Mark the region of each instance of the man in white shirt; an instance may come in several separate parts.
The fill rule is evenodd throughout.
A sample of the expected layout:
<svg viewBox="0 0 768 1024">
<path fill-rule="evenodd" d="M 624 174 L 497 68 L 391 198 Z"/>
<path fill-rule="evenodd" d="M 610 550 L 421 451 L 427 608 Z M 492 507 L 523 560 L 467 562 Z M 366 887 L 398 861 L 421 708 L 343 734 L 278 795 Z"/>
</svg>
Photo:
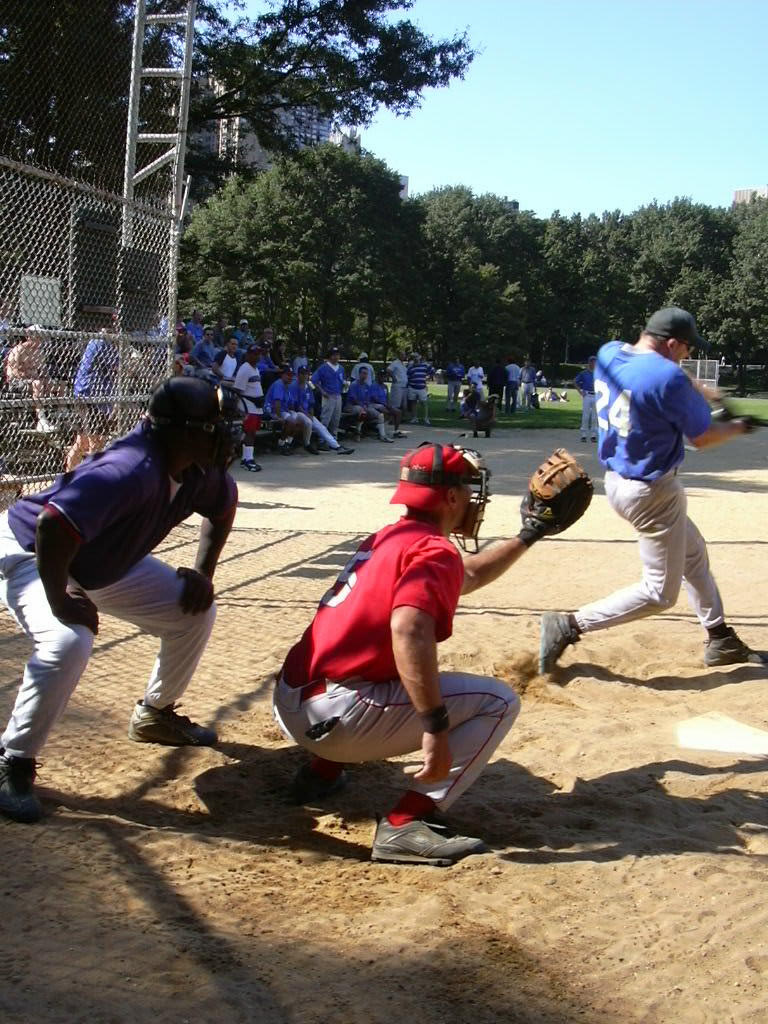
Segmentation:
<svg viewBox="0 0 768 1024">
<path fill-rule="evenodd" d="M 482 366 L 476 365 L 472 365 L 467 372 L 467 377 L 471 389 L 476 390 L 481 400 L 484 396 L 483 384 L 485 379 L 485 375 Z"/>
<path fill-rule="evenodd" d="M 507 379 L 504 395 L 505 403 L 505 414 L 514 414 L 516 411 L 520 384 L 521 368 L 515 361 L 513 357 L 511 357 L 505 368 Z"/>
<path fill-rule="evenodd" d="M 233 386 L 241 396 L 245 405 L 246 415 L 243 422 L 244 437 L 243 454 L 240 465 L 249 472 L 258 472 L 262 467 L 254 461 L 254 436 L 260 428 L 263 405 L 263 390 L 259 371 L 257 366 L 261 353 L 261 347 L 252 343 L 246 351 L 243 362 L 236 373 Z"/>
<path fill-rule="evenodd" d="M 359 355 L 358 361 L 351 369 L 349 379 L 351 383 L 358 379 L 358 375 L 361 368 L 367 369 L 367 382 L 369 386 L 375 379 L 375 372 L 373 366 L 368 360 L 368 353 L 363 351 Z"/>
<path fill-rule="evenodd" d="M 396 357 L 389 365 L 387 369 L 392 383 L 389 398 L 390 406 L 394 409 L 398 409 L 404 412 L 406 408 L 406 402 L 408 386 L 408 378 L 407 369 L 404 360 L 405 353 L 401 351 L 397 353 Z"/>
</svg>

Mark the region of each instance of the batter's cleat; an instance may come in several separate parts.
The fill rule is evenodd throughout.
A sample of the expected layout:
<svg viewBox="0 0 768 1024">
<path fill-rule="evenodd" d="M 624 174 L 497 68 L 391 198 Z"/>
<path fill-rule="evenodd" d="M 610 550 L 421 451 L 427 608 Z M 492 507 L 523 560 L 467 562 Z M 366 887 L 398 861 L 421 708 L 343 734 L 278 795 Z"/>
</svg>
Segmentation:
<svg viewBox="0 0 768 1024">
<path fill-rule="evenodd" d="M 577 643 L 580 638 L 579 632 L 572 627 L 569 615 L 564 613 L 549 612 L 542 615 L 540 621 L 539 674 L 550 673 L 567 646 Z"/>
<path fill-rule="evenodd" d="M 192 722 L 188 717 L 177 714 L 172 705 L 159 709 L 146 705 L 142 701 L 138 701 L 134 709 L 127 736 L 134 741 L 174 746 L 213 746 L 217 740 L 217 735 L 214 730 L 209 729 Z"/>
<path fill-rule="evenodd" d="M 371 856 L 374 861 L 423 864 L 435 866 L 448 866 L 469 855 L 490 852 L 483 840 L 458 835 L 445 824 L 418 819 L 401 826 L 393 826 L 385 815 L 378 823 L 375 833 Z"/>
<path fill-rule="evenodd" d="M 704 660 L 705 665 L 709 667 L 736 664 L 752 664 L 768 666 L 768 654 L 751 650 L 737 635 L 733 629 L 729 627 L 727 636 L 722 638 L 711 638 L 706 641 Z"/>
<path fill-rule="evenodd" d="M 244 469 L 250 472 L 260 472 L 262 467 L 258 464 L 252 459 L 242 459 L 240 462 L 240 466 Z"/>
<path fill-rule="evenodd" d="M 313 804 L 341 791 L 346 787 L 348 780 L 346 772 L 342 770 L 336 778 L 332 779 L 323 778 L 312 770 L 309 764 L 304 764 L 298 770 L 292 782 L 289 794 L 290 802 L 297 805 Z"/>
<path fill-rule="evenodd" d="M 42 807 L 32 791 L 36 773 L 36 763 L 34 759 L 10 756 L 3 753 L 0 756 L 0 812 L 13 820 L 23 823 L 32 823 L 38 821 L 42 815 Z"/>
</svg>

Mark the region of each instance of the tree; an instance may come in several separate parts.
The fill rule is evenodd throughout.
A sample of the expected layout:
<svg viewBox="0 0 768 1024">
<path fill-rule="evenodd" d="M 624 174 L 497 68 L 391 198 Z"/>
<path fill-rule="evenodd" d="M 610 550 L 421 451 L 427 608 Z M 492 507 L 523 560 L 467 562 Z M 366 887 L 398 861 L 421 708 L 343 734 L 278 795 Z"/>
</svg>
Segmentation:
<svg viewBox="0 0 768 1024">
<path fill-rule="evenodd" d="M 258 312 L 260 317 L 317 353 L 332 339 L 349 340 L 357 318 L 363 318 L 363 341 L 384 337 L 375 330 L 386 320 L 398 322 L 399 310 L 408 307 L 408 296 L 419 277 L 413 264 L 419 249 L 417 210 L 401 201 L 399 177 L 373 157 L 350 155 L 329 144 L 279 160 L 275 167 L 251 182 L 233 178 L 217 195 L 194 211 L 182 246 L 181 292 L 211 316 L 222 312 Z"/>
<path fill-rule="evenodd" d="M 434 42 L 408 20 L 392 21 L 391 13 L 412 8 L 412 0 L 285 0 L 273 10 L 251 19 L 244 17 L 228 24 L 210 22 L 201 35 L 196 70 L 215 79 L 219 87 L 214 95 L 201 96 L 191 114 L 192 124 L 230 117 L 245 117 L 263 145 L 273 151 L 294 151 L 297 142 L 283 116 L 284 111 L 311 112 L 357 126 L 369 124 L 380 105 L 405 116 L 418 106 L 424 89 L 444 86 L 464 74 L 474 56 L 465 34 Z"/>
</svg>

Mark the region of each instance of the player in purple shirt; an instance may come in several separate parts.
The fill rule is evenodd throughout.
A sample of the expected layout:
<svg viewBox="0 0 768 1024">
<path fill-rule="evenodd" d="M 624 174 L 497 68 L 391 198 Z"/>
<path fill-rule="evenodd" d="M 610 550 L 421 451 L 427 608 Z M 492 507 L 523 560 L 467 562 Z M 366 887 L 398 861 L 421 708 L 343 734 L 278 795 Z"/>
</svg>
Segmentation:
<svg viewBox="0 0 768 1024">
<path fill-rule="evenodd" d="M 133 431 L 56 481 L 47 490 L 18 500 L 0 519 L 0 597 L 34 645 L 9 722 L 0 740 L 0 812 L 18 821 L 33 822 L 43 813 L 33 790 L 35 760 L 63 711 L 88 662 L 102 612 L 121 618 L 160 638 L 160 650 L 142 700 L 135 705 L 129 728 L 130 739 L 172 745 L 213 745 L 215 733 L 174 712 L 174 706 L 186 690 L 208 640 L 215 618 L 213 574 L 234 518 L 238 493 L 227 469 L 239 425 L 220 408 L 220 397 L 204 381 L 177 376 L 160 385 L 150 400 L 148 417 Z M 150 554 L 169 532 L 193 512 L 203 516 L 195 566 L 175 569 Z"/>
<path fill-rule="evenodd" d="M 643 570 L 641 581 L 570 613 L 550 612 L 541 616 L 540 672 L 550 672 L 567 646 L 578 641 L 583 633 L 607 628 L 665 611 L 675 604 L 684 581 L 690 604 L 707 635 L 704 662 L 707 667 L 743 663 L 768 665 L 767 656 L 751 650 L 726 623 L 720 594 L 711 572 L 705 541 L 687 514 L 685 490 L 677 471 L 684 458 L 684 437 L 699 449 L 712 447 L 749 431 L 748 421 L 712 422 L 708 403 L 679 364 L 700 341 L 693 316 L 676 306 L 654 312 L 634 346 L 613 340 L 599 350 L 594 380 L 600 459 L 606 468 L 605 491 L 609 504 L 637 533 Z"/>
</svg>

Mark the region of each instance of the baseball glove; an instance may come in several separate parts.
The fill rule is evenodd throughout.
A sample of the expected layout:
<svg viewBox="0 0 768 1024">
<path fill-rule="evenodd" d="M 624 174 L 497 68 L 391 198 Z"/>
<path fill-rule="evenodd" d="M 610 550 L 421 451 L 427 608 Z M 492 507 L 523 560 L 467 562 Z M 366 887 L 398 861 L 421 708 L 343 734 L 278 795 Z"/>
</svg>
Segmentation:
<svg viewBox="0 0 768 1024">
<path fill-rule="evenodd" d="M 528 492 L 521 504 L 522 528 L 519 535 L 527 546 L 548 535 L 563 532 L 581 518 L 589 506 L 593 493 L 592 481 L 580 464 L 567 450 L 560 448 L 555 450 L 549 458 L 538 467 L 530 478 Z"/>
</svg>

